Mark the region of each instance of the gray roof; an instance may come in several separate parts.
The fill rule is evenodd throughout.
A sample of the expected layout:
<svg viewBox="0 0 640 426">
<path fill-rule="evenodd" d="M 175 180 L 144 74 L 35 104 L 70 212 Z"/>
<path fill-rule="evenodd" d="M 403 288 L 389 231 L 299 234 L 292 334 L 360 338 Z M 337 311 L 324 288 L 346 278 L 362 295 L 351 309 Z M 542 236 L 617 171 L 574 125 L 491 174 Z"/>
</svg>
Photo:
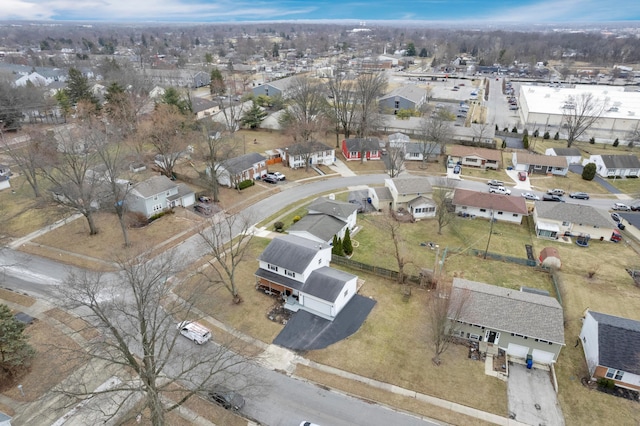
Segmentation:
<svg viewBox="0 0 640 426">
<path fill-rule="evenodd" d="M 579 149 L 574 147 L 570 148 L 553 148 L 554 151 L 557 156 L 576 156 L 581 157 L 582 155 Z"/>
<path fill-rule="evenodd" d="M 634 168 L 632 169 L 640 168 L 640 160 L 634 155 L 601 155 L 603 162 L 608 169 L 613 169 Z"/>
<path fill-rule="evenodd" d="M 403 177 L 401 178 L 396 178 L 392 179 L 392 181 L 399 194 L 430 194 L 432 191 L 432 187 L 427 177 L 409 177 L 407 178 Z"/>
<path fill-rule="evenodd" d="M 321 243 L 308 239 L 292 235 L 287 235 L 273 239 L 257 259 L 272 264 L 297 273 L 303 273 L 309 264 L 314 258 L 319 250 L 329 248 L 329 244 Z"/>
<path fill-rule="evenodd" d="M 191 99 L 192 109 L 194 113 L 196 113 L 217 107 L 219 105 L 218 104 L 212 101 L 206 99 L 195 97 Z"/>
<path fill-rule="evenodd" d="M 455 319 L 468 323 L 490 328 L 498 331 L 523 335 L 532 338 L 536 338 L 564 345 L 564 320 L 562 307 L 555 298 L 458 278 L 454 278 L 451 298 L 460 297 L 464 298 L 464 303 L 460 316 Z"/>
<path fill-rule="evenodd" d="M 144 198 L 149 198 L 154 196 L 160 193 L 165 192 L 169 190 L 174 188 L 176 184 L 164 175 L 157 175 L 159 176 L 154 176 L 146 180 L 135 185 L 134 189 L 138 194 Z"/>
<path fill-rule="evenodd" d="M 598 364 L 606 367 L 613 368 L 634 374 L 640 375 L 640 363 L 638 359 L 640 352 L 640 321 L 633 320 L 605 314 L 591 311 L 588 312 L 598 323 L 598 337 L 599 359 Z"/>
<path fill-rule="evenodd" d="M 412 102 L 417 104 L 421 102 L 425 98 L 427 93 L 426 90 L 419 87 L 415 85 L 407 85 L 396 88 L 388 94 L 381 97 L 380 100 L 391 98 L 399 97 L 407 99 Z"/>
<path fill-rule="evenodd" d="M 534 207 L 538 217 L 542 219 L 547 219 L 565 222 L 569 222 L 575 224 L 596 226 L 601 227 L 616 227 L 614 223 L 607 211 L 595 208 L 591 206 L 568 203 L 553 203 L 541 201 L 536 201 Z"/>
<path fill-rule="evenodd" d="M 321 142 L 315 141 L 308 141 L 294 144 L 281 149 L 285 151 L 290 155 L 300 155 L 334 150 L 334 149 Z"/>
<path fill-rule="evenodd" d="M 352 152 L 373 151 L 379 151 L 381 146 L 381 141 L 377 138 L 353 138 L 349 139 L 346 139 L 345 143 L 348 151 Z"/>
<path fill-rule="evenodd" d="M 430 156 L 436 156 L 441 154 L 443 147 L 438 148 L 437 144 L 432 142 L 428 142 L 424 143 L 420 142 L 410 142 L 404 144 L 405 152 L 410 153 L 424 154 L 425 153 Z"/>
<path fill-rule="evenodd" d="M 301 290 L 303 292 L 326 301 L 334 302 L 341 293 L 345 284 L 356 276 L 346 272 L 325 266 L 321 268 L 314 270 L 306 281 Z"/>
<path fill-rule="evenodd" d="M 374 187 L 373 189 L 375 192 L 379 200 L 383 201 L 384 200 L 392 200 L 392 195 L 388 187 L 384 186 L 386 187 Z"/>
<path fill-rule="evenodd" d="M 338 201 L 323 197 L 319 197 L 311 203 L 308 207 L 309 214 L 317 214 L 321 213 L 346 221 L 350 215 L 357 211 L 358 206 L 351 203 Z"/>
<path fill-rule="evenodd" d="M 388 135 L 388 140 L 391 144 L 396 142 L 401 143 L 405 143 L 410 142 L 410 137 L 407 135 L 399 132 Z"/>
<path fill-rule="evenodd" d="M 273 87 L 283 92 L 287 90 L 290 87 L 294 81 L 294 77 L 287 77 L 277 80 L 272 81 L 265 84 Z"/>
<path fill-rule="evenodd" d="M 266 160 L 265 157 L 258 153 L 249 153 L 233 158 L 224 161 L 224 168 L 231 173 L 238 174 L 253 167 L 255 164 Z"/>
<path fill-rule="evenodd" d="M 334 235 L 338 234 L 345 226 L 345 222 L 331 216 L 323 214 L 316 215 L 307 215 L 303 217 L 289 228 L 289 232 L 303 232 L 305 231 L 324 241 L 328 242 L 332 240 Z"/>
</svg>

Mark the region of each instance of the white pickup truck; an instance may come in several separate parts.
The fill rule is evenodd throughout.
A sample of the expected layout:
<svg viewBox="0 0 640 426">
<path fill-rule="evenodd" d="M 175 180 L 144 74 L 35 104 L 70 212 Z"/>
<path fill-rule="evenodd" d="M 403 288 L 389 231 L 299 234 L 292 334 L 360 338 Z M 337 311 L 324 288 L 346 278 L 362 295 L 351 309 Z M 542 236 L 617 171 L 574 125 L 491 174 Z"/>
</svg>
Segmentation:
<svg viewBox="0 0 640 426">
<path fill-rule="evenodd" d="M 511 194 L 511 190 L 503 186 L 493 186 L 489 188 L 489 193 L 494 193 L 504 195 L 509 195 Z"/>
</svg>

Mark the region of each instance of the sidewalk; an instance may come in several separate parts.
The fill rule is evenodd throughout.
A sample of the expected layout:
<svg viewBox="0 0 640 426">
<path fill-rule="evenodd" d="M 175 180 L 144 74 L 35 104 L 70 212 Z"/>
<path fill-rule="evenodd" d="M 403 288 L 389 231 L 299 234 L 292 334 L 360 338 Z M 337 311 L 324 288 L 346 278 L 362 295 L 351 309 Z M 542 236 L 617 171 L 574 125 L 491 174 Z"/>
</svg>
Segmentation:
<svg viewBox="0 0 640 426">
<path fill-rule="evenodd" d="M 331 170 L 343 176 L 344 177 L 349 177 L 356 176 L 356 174 L 352 171 L 349 168 L 342 160 L 336 159 L 335 160 L 333 164 L 328 166 Z"/>
</svg>

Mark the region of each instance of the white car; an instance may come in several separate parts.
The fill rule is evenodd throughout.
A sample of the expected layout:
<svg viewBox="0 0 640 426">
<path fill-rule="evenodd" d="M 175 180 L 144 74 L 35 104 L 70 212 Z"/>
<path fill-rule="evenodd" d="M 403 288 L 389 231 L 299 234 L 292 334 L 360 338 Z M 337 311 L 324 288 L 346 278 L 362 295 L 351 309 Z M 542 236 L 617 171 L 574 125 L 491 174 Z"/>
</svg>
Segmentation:
<svg viewBox="0 0 640 426">
<path fill-rule="evenodd" d="M 274 178 L 280 181 L 282 181 L 286 179 L 285 175 L 279 172 L 271 172 L 266 174 L 266 176 Z"/>
<path fill-rule="evenodd" d="M 528 200 L 539 201 L 540 199 L 540 197 L 532 193 L 528 192 L 525 192 L 521 194 L 521 196 Z"/>
<path fill-rule="evenodd" d="M 490 187 L 489 189 L 489 193 L 494 193 L 504 195 L 509 195 L 511 194 L 511 190 L 503 186 L 499 186 L 495 187 Z"/>
<path fill-rule="evenodd" d="M 210 330 L 205 327 L 197 322 L 183 321 L 177 325 L 177 329 L 179 330 L 180 334 L 192 341 L 196 344 L 200 345 L 205 343 L 211 339 L 211 334 Z"/>
</svg>

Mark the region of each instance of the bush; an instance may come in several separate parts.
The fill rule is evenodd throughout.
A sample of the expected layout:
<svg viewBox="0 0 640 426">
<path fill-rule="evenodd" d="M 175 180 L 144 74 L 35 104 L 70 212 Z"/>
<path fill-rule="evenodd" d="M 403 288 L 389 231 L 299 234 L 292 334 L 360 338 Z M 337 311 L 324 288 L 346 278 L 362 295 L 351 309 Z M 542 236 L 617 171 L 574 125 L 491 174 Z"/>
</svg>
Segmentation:
<svg viewBox="0 0 640 426">
<path fill-rule="evenodd" d="M 505 149 L 507 147 L 506 140 L 503 140 L 502 143 L 502 149 Z"/>
<path fill-rule="evenodd" d="M 589 139 L 589 143 L 591 144 L 595 144 L 595 139 L 596 138 L 592 137 Z"/>
<path fill-rule="evenodd" d="M 523 143 L 524 149 L 528 149 L 529 147 L 529 142 L 528 135 L 525 134 L 523 137 L 522 141 Z"/>
<path fill-rule="evenodd" d="M 616 138 L 613 143 L 613 147 L 618 147 L 619 145 L 619 140 L 620 139 Z"/>
<path fill-rule="evenodd" d="M 596 172 L 596 164 L 594 163 L 589 163 L 583 167 L 582 177 L 584 180 L 591 181 L 594 179 Z"/>
<path fill-rule="evenodd" d="M 540 130 L 536 129 L 533 134 L 533 136 L 537 138 L 538 136 L 539 138 L 539 131 Z"/>
<path fill-rule="evenodd" d="M 255 183 L 253 180 L 249 179 L 247 180 L 241 181 L 238 185 L 238 189 L 241 190 L 245 189 L 254 185 Z"/>
<path fill-rule="evenodd" d="M 495 124 L 495 131 L 498 132 L 499 130 L 498 126 L 499 125 Z"/>
<path fill-rule="evenodd" d="M 293 223 L 295 223 L 299 221 L 300 219 L 301 221 L 301 217 L 298 215 L 296 215 L 293 219 Z"/>
<path fill-rule="evenodd" d="M 514 126 L 511 131 L 513 133 L 518 133 L 518 130 L 516 126 Z"/>
<path fill-rule="evenodd" d="M 631 141 L 628 143 L 628 147 L 631 148 L 635 147 L 634 146 L 634 142 L 632 141 Z"/>
<path fill-rule="evenodd" d="M 508 132 L 509 130 L 506 126 L 503 130 L 503 132 Z"/>
<path fill-rule="evenodd" d="M 347 228 L 345 234 L 342 244 L 343 251 L 346 256 L 350 256 L 353 252 L 353 248 L 350 236 L 350 232 L 349 228 Z"/>
<path fill-rule="evenodd" d="M 553 138 L 555 140 L 559 140 L 559 132 L 556 132 Z"/>
<path fill-rule="evenodd" d="M 523 135 L 527 135 L 528 137 L 528 133 L 529 134 L 527 129 L 525 128 L 523 131 Z"/>
<path fill-rule="evenodd" d="M 166 210 L 159 212 L 151 216 L 148 220 L 149 223 L 154 221 L 168 214 L 172 214 L 175 212 L 172 210 Z"/>
<path fill-rule="evenodd" d="M 599 378 L 597 381 L 598 387 L 605 389 L 614 389 L 615 387 L 615 383 L 613 380 L 606 378 Z"/>
<path fill-rule="evenodd" d="M 283 232 L 284 227 L 284 223 L 280 221 L 278 221 L 274 223 L 274 228 L 276 232 Z"/>
<path fill-rule="evenodd" d="M 543 134 L 543 139 L 547 139 L 546 140 L 550 139 L 550 135 L 548 131 L 545 131 L 544 136 Z"/>
</svg>

